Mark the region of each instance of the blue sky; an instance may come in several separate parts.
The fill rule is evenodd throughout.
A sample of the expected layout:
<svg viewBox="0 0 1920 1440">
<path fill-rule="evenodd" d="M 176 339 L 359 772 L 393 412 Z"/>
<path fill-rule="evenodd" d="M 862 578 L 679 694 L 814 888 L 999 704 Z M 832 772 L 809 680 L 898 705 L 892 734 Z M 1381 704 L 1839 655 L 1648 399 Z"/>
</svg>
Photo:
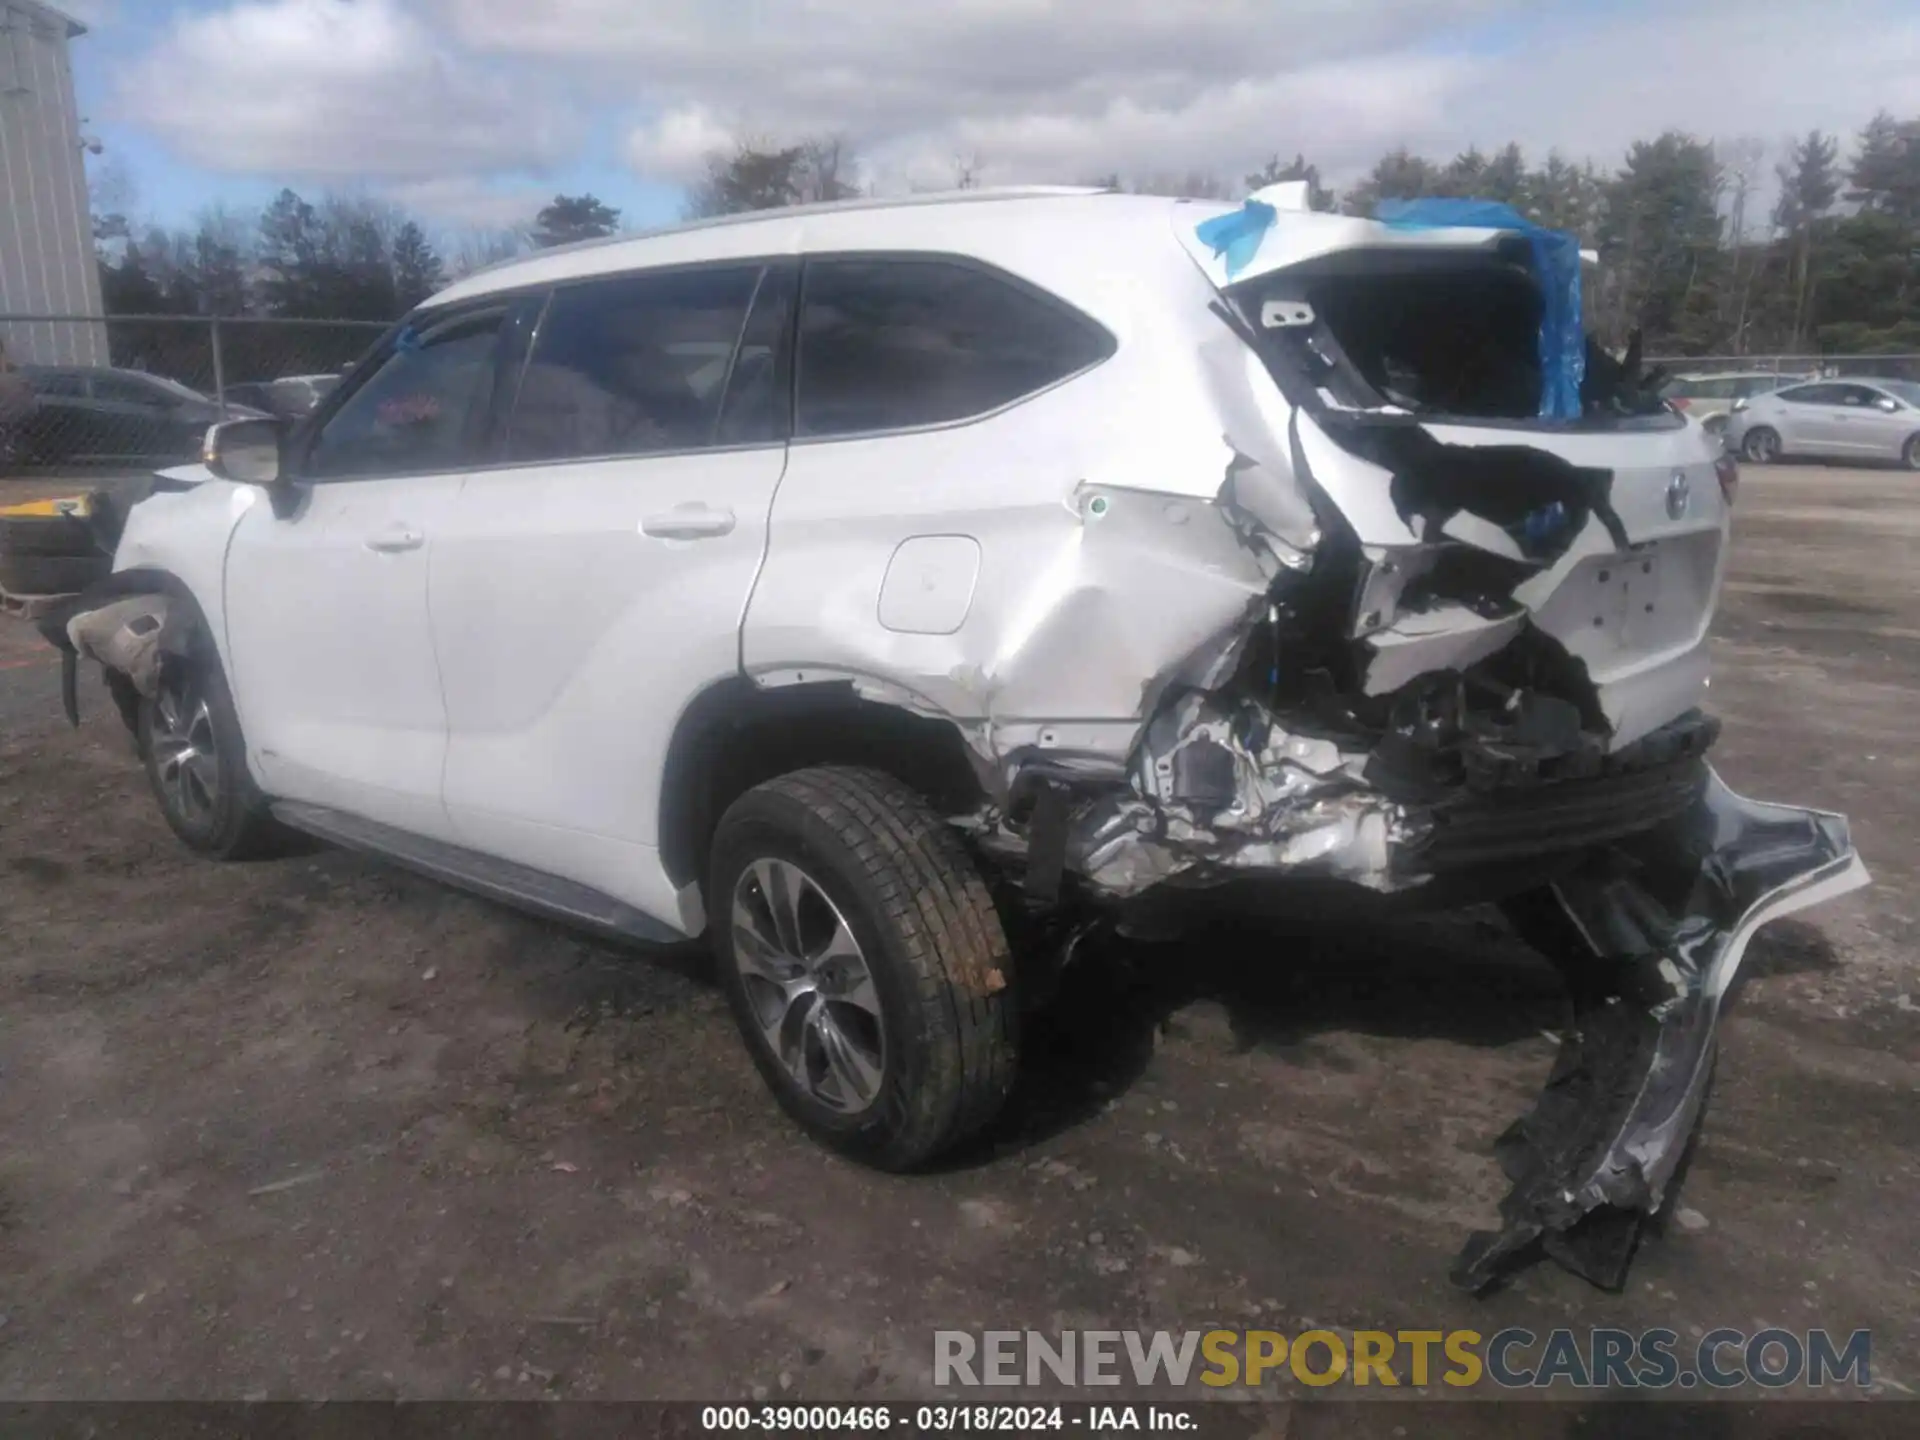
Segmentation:
<svg viewBox="0 0 1920 1440">
<path fill-rule="evenodd" d="M 987 182 L 1076 181 L 1117 170 L 1136 177 L 1243 173 L 1274 151 L 1304 151 L 1338 185 L 1399 143 L 1436 157 L 1510 141 L 1614 165 L 1629 141 L 1672 125 L 1715 140 L 1749 136 L 1763 144 L 1762 187 L 1787 136 L 1817 126 L 1850 134 L 1877 108 L 1920 115 L 1920 6 L 1893 0 L 1692 0 L 1685 6 L 1494 0 L 1219 0 L 1187 8 L 1153 0 L 949 0 L 918 7 L 892 0 L 68 0 L 92 29 L 72 47 L 83 112 L 105 149 L 95 173 L 131 192 L 136 217 L 179 225 L 212 203 L 250 210 L 288 183 L 308 195 L 335 189 L 390 197 L 442 231 L 523 223 L 554 192 L 594 191 L 638 226 L 673 220 L 708 154 L 739 142 L 834 134 L 851 142 L 866 182 L 880 189 L 941 188 L 964 166 Z"/>
</svg>

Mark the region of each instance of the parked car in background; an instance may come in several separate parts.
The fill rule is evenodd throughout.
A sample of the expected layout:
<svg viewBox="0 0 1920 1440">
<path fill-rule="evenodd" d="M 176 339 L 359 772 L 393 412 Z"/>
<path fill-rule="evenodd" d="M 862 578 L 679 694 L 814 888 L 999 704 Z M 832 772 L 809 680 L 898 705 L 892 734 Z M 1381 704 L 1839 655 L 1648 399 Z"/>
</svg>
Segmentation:
<svg viewBox="0 0 1920 1440">
<path fill-rule="evenodd" d="M 1803 377 L 1764 372 L 1676 376 L 1662 391 L 1663 396 L 1681 412 L 1699 421 L 1709 433 L 1721 433 L 1735 403 L 1794 382 Z"/>
<path fill-rule="evenodd" d="M 1896 461 L 1920 471 L 1920 383 L 1895 379 L 1862 378 L 1804 383 L 1736 402 L 1726 424 L 1726 446 L 1754 463 L 1767 463 L 1789 455 L 1837 459 Z"/>
<path fill-rule="evenodd" d="M 284 376 L 271 381 L 249 382 L 225 386 L 224 395 L 230 407 L 237 404 L 284 419 L 299 419 L 312 412 L 319 402 L 340 381 L 338 374 Z"/>
<path fill-rule="evenodd" d="M 223 418 L 221 407 L 211 398 L 171 379 L 142 372 L 115 368 L 27 366 L 22 369 L 36 398 L 35 411 L 25 424 L 21 447 L 25 460 L 36 464 L 197 458 L 208 427 Z M 265 412 L 253 407 L 228 405 L 224 418 L 264 418 Z"/>
</svg>

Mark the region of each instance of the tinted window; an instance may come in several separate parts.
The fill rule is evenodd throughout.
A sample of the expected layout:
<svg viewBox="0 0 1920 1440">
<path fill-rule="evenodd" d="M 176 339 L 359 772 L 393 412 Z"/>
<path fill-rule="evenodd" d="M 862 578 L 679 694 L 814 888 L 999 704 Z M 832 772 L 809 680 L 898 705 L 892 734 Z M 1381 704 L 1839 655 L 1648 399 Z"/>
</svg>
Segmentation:
<svg viewBox="0 0 1920 1440">
<path fill-rule="evenodd" d="M 170 397 L 160 390 L 137 381 L 117 376 L 101 374 L 93 377 L 92 388 L 95 399 L 108 402 L 162 408 L 170 403 Z"/>
<path fill-rule="evenodd" d="M 1104 358 L 1112 350 L 1110 339 L 1089 321 L 1011 281 L 974 267 L 949 262 L 908 260 L 845 260 L 809 263 L 805 271 L 799 345 L 797 434 L 819 436 L 878 431 L 947 422 L 977 416 L 1032 393 Z"/>
<path fill-rule="evenodd" d="M 1858 385 L 1844 385 L 1837 388 L 1842 392 L 1840 403 L 1854 407 L 1871 406 L 1883 398 L 1879 392 L 1869 387 Z"/>
<path fill-rule="evenodd" d="M 741 445 L 783 440 L 789 435 L 792 388 L 790 339 L 792 308 L 797 288 L 797 273 L 791 268 L 771 268 L 759 285 L 728 383 L 717 435 L 719 445 Z"/>
<path fill-rule="evenodd" d="M 63 398 L 82 398 L 86 390 L 80 375 L 71 373 L 39 371 L 29 373 L 31 388 L 39 395 Z"/>
<path fill-rule="evenodd" d="M 1803 385 L 1778 391 L 1777 399 L 1796 404 L 1824 404 L 1837 403 L 1837 387 L 1828 385 Z"/>
<path fill-rule="evenodd" d="M 388 347 L 375 372 L 349 396 L 315 436 L 303 469 L 311 478 L 343 478 L 404 474 L 456 467 L 468 452 L 468 433 L 477 402 L 489 392 L 493 351 L 504 313 L 493 310 L 405 328 Z"/>
<path fill-rule="evenodd" d="M 726 381 L 759 274 L 757 266 L 621 277 L 557 289 L 539 328 L 515 403 L 506 451 L 509 460 L 532 461 L 624 455 L 701 448 L 713 443 Z"/>
</svg>

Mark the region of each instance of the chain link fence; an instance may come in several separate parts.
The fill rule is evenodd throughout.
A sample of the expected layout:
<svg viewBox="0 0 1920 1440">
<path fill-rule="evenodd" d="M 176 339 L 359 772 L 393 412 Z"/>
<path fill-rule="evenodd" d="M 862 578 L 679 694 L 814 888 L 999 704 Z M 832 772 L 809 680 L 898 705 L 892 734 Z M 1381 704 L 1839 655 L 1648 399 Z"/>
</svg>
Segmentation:
<svg viewBox="0 0 1920 1440">
<path fill-rule="evenodd" d="M 1818 378 L 1871 377 L 1920 381 L 1920 354 L 1825 355 L 1807 354 L 1731 356 L 1671 356 L 1649 357 L 1645 364 L 1660 367 L 1676 375 L 1768 374 L 1789 378 Z"/>
<path fill-rule="evenodd" d="M 209 423 L 259 413 L 299 419 L 388 327 L 384 322 L 280 319 L 259 317 L 0 315 L 0 341 L 6 360 L 0 367 L 0 474 L 82 468 L 150 469 L 197 459 Z"/>
</svg>

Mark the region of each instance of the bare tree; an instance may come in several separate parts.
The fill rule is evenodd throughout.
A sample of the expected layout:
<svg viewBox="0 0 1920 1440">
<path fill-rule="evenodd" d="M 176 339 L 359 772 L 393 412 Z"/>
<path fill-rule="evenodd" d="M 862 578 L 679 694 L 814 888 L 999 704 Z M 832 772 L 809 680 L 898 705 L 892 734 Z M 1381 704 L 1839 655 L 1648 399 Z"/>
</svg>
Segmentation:
<svg viewBox="0 0 1920 1440">
<path fill-rule="evenodd" d="M 1727 313 L 1724 317 L 1729 325 L 1734 354 L 1744 354 L 1748 306 L 1753 280 L 1762 256 L 1748 253 L 1748 207 L 1750 196 L 1762 172 L 1768 149 L 1766 142 L 1758 137 L 1747 136 L 1720 142 L 1715 147 L 1729 198 L 1728 237 L 1731 265 L 1726 295 Z"/>
<path fill-rule="evenodd" d="M 708 157 L 706 177 L 690 192 L 688 215 L 695 218 L 779 208 L 791 205 L 848 199 L 861 193 L 852 177 L 856 161 L 846 140 L 832 136 L 808 138 L 784 147 L 760 138 L 740 142 L 731 154 L 716 152 Z"/>
</svg>

